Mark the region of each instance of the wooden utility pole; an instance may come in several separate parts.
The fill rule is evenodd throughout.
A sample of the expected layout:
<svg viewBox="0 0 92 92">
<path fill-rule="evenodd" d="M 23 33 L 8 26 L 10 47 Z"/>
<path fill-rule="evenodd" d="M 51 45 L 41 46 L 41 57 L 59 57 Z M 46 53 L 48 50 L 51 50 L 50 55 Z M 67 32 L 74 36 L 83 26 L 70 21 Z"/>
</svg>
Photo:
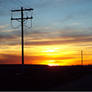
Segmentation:
<svg viewBox="0 0 92 92">
<path fill-rule="evenodd" d="M 11 20 L 16 20 L 21 22 L 21 39 L 22 51 L 22 63 L 24 66 L 24 21 L 27 20 L 31 19 L 32 21 L 33 17 L 32 16 L 30 17 L 24 17 L 24 11 L 33 11 L 33 8 L 26 9 L 22 7 L 20 8 L 22 9 L 15 10 L 11 10 L 11 12 L 20 12 L 21 14 L 21 18 L 12 18 L 11 16 Z"/>
</svg>

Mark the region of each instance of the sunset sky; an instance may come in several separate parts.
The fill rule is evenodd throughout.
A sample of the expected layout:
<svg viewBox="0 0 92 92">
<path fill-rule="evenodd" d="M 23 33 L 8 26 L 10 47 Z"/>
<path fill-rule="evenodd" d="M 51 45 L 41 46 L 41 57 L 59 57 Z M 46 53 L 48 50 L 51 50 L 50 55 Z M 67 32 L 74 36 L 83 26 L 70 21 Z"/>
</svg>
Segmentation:
<svg viewBox="0 0 92 92">
<path fill-rule="evenodd" d="M 14 9 L 20 9 L 21 5 L 25 8 L 34 8 L 33 17 L 34 17 L 33 21 L 33 25 L 31 29 L 24 27 L 25 39 L 25 64 L 36 64 L 55 65 L 80 65 L 81 63 L 81 50 L 83 50 L 84 56 L 84 64 L 89 65 L 87 64 L 92 64 L 92 0 L 0 0 L 0 64 L 21 64 L 21 38 L 20 40 L 21 33 L 21 29 L 20 27 L 16 29 L 12 28 L 11 25 L 11 19 L 10 21 L 11 15 L 11 10 Z M 20 22 L 13 21 L 15 27 L 16 26 L 20 26 Z M 18 13 L 14 13 L 14 17 L 19 17 Z"/>
</svg>

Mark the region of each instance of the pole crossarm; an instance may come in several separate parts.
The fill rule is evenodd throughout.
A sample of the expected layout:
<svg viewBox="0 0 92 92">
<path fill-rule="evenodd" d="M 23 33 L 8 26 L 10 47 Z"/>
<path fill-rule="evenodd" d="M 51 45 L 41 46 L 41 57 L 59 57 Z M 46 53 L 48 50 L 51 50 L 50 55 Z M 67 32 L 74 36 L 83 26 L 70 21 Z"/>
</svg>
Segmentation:
<svg viewBox="0 0 92 92">
<path fill-rule="evenodd" d="M 35 9 L 31 8 L 25 9 L 27 8 L 23 9 L 23 11 L 33 11 Z M 22 10 L 19 9 L 17 10 L 11 10 L 11 12 L 20 12 Z"/>
<path fill-rule="evenodd" d="M 32 15 L 31 17 L 22 18 L 25 19 L 23 20 L 33 19 Z M 21 20 L 21 18 L 11 18 L 11 20 Z"/>
</svg>

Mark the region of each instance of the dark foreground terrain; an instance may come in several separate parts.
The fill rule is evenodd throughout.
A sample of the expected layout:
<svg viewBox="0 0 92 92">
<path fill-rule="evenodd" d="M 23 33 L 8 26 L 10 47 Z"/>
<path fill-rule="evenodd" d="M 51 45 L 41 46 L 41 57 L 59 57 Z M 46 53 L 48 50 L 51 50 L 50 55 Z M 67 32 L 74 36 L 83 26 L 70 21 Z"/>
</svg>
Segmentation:
<svg viewBox="0 0 92 92">
<path fill-rule="evenodd" d="M 21 65 L 0 65 L 0 90 L 10 90 L 8 91 L 13 90 L 13 91 L 16 90 L 21 91 L 25 90 L 38 91 L 42 91 L 40 90 L 44 91 L 53 90 L 51 91 L 56 90 L 54 91 L 61 90 L 76 90 L 74 91 L 78 90 L 80 91 L 80 90 L 84 91 L 84 90 L 88 91 L 90 90 L 91 92 L 92 88 L 92 66 L 59 66 L 55 67 L 54 65 L 54 67 L 37 65 L 23 65 L 25 66 Z"/>
</svg>

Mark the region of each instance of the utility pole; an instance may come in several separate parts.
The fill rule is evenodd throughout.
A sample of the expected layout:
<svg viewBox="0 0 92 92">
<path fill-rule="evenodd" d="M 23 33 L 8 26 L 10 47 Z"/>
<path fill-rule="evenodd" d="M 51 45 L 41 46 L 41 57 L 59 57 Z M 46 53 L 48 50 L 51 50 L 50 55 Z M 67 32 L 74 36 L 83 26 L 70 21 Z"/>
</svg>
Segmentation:
<svg viewBox="0 0 92 92">
<path fill-rule="evenodd" d="M 22 49 L 22 63 L 24 66 L 24 21 L 29 20 L 29 19 L 32 20 L 33 19 L 32 15 L 31 17 L 26 16 L 28 17 L 24 17 L 24 12 L 27 11 L 28 12 L 29 11 L 33 11 L 35 9 L 31 8 L 28 8 L 28 9 L 21 7 L 21 9 L 15 10 L 11 10 L 11 12 L 20 12 L 21 16 L 20 18 L 12 18 L 11 16 L 11 20 L 14 20 L 22 22 L 21 23 L 21 43 L 22 47 L 21 45 Z"/>
<path fill-rule="evenodd" d="M 83 50 L 81 50 L 81 65 L 83 65 Z"/>
</svg>

